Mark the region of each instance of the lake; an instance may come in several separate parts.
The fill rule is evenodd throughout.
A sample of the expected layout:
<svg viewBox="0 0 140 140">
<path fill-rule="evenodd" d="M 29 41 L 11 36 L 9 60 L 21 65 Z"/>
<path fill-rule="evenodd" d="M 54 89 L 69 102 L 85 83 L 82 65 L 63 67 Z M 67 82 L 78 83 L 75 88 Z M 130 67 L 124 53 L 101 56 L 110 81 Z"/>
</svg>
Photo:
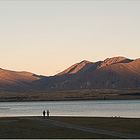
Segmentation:
<svg viewBox="0 0 140 140">
<path fill-rule="evenodd" d="M 127 117 L 131 117 L 140 118 L 140 100 L 99 100 L 97 101 L 50 101 L 30 102 L 0 102 L 0 117 L 7 116 L 37 116 L 42 115 L 42 111 L 45 110 L 49 109 L 50 111 L 50 115 L 55 116 L 53 115 L 60 116 L 86 116 L 109 117 L 114 116 Z"/>
</svg>

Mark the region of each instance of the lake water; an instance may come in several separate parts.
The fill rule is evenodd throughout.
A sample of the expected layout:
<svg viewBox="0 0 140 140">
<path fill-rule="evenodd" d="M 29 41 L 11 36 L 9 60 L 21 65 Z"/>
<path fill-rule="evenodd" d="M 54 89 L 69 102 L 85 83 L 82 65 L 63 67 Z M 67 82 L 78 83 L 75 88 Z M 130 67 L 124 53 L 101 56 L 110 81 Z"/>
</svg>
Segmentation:
<svg viewBox="0 0 140 140">
<path fill-rule="evenodd" d="M 5 116 L 35 116 L 42 115 L 42 111 L 45 110 L 49 109 L 50 111 L 50 115 L 55 116 L 53 115 L 60 116 L 93 116 L 108 117 L 112 116 L 129 117 L 133 117 L 140 118 L 140 100 L 112 100 L 106 101 L 108 100 L 105 100 L 101 101 L 49 101 L 43 102 L 45 101 L 39 102 L 0 102 L 0 117 Z"/>
</svg>

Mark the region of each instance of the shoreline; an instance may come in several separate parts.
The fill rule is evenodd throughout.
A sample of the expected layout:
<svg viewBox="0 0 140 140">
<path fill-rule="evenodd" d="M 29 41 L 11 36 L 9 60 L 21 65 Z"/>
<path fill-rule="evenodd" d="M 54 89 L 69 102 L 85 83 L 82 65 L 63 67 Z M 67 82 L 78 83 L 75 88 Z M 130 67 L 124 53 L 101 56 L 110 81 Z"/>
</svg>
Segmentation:
<svg viewBox="0 0 140 140">
<path fill-rule="evenodd" d="M 59 101 L 57 102 L 66 101 L 118 101 L 121 100 L 119 101 L 126 100 L 131 100 L 129 101 L 134 100 L 140 100 L 140 98 L 134 98 L 130 99 L 132 98 L 126 98 L 128 99 L 124 98 L 114 99 L 115 98 L 110 98 L 108 99 L 77 99 L 63 100 L 54 100 L 56 99 L 50 100 L 0 100 L 0 102 L 54 102 Z"/>
<path fill-rule="evenodd" d="M 138 118 L 134 117 L 130 118 L 132 117 L 125 117 L 115 116 L 107 117 L 93 116 L 57 116 L 56 115 L 48 117 L 51 119 L 51 118 L 55 119 L 53 118 L 68 118 L 66 119 L 71 118 L 69 119 L 74 118 L 86 118 L 84 119 L 92 118 L 105 119 L 105 118 L 108 119 L 113 119 L 111 118 L 118 119 L 140 119 L 140 117 Z M 24 116 L 0 116 L 0 119 L 5 118 L 43 118 L 43 116 L 26 116 L 22 115 Z"/>
</svg>

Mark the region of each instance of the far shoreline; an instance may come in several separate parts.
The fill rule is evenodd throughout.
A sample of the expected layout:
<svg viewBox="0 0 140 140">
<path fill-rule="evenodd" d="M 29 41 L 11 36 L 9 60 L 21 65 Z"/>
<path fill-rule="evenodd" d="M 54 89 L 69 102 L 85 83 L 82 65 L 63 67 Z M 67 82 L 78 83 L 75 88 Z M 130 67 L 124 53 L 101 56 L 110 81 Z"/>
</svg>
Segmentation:
<svg viewBox="0 0 140 140">
<path fill-rule="evenodd" d="M 126 101 L 124 100 L 128 101 L 131 100 L 129 101 L 140 100 L 139 98 L 126 99 L 122 98 L 123 99 L 77 99 L 63 100 L 54 100 L 56 99 L 52 100 L 0 100 L 0 102 L 64 102 L 62 101 L 66 102 L 79 101 L 124 101 L 122 100 Z"/>
<path fill-rule="evenodd" d="M 93 101 L 102 100 L 106 101 L 113 100 L 140 100 L 140 89 L 83 89 L 79 90 L 73 90 L 55 91 L 40 91 L 42 92 L 28 91 L 13 92 L 7 91 L 0 91 L 0 102 L 23 102 L 42 101 Z"/>
</svg>

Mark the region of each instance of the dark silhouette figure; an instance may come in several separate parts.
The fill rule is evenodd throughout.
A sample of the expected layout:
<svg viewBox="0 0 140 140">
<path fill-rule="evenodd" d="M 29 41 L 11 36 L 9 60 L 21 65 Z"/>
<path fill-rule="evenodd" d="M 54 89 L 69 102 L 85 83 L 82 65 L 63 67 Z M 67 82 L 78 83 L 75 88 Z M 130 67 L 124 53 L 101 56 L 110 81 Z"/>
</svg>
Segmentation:
<svg viewBox="0 0 140 140">
<path fill-rule="evenodd" d="M 44 109 L 43 114 L 44 119 L 45 119 L 45 115 L 46 113 Z"/>
<path fill-rule="evenodd" d="M 50 112 L 51 111 L 47 110 L 47 118 L 49 118 Z"/>
</svg>

